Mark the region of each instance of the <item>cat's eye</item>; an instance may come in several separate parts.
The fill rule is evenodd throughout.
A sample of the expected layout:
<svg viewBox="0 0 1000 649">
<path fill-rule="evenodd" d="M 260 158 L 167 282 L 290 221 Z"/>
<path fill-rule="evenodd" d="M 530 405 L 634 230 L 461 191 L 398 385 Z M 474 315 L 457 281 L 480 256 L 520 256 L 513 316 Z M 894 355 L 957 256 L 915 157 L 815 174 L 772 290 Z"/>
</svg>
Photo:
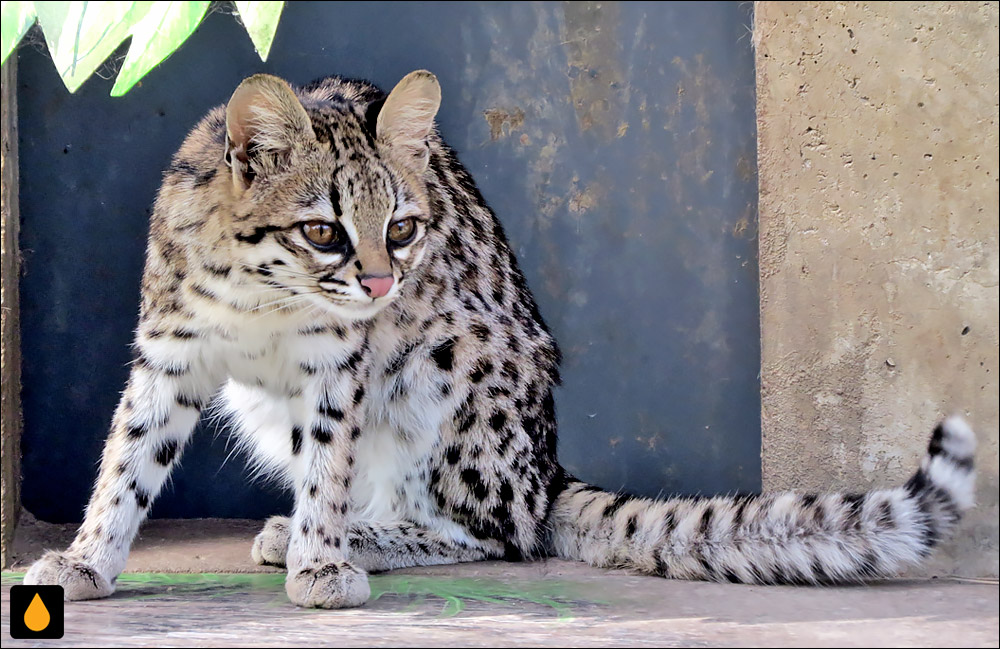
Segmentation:
<svg viewBox="0 0 1000 649">
<path fill-rule="evenodd" d="M 417 230 L 415 219 L 411 217 L 408 217 L 394 222 L 389 225 L 387 236 L 390 241 L 396 245 L 404 245 L 410 242 L 413 238 Z"/>
<path fill-rule="evenodd" d="M 319 221 L 312 221 L 301 224 L 301 229 L 304 236 L 314 247 L 322 251 L 327 251 L 342 246 L 346 241 L 346 234 L 340 225 Z"/>
</svg>

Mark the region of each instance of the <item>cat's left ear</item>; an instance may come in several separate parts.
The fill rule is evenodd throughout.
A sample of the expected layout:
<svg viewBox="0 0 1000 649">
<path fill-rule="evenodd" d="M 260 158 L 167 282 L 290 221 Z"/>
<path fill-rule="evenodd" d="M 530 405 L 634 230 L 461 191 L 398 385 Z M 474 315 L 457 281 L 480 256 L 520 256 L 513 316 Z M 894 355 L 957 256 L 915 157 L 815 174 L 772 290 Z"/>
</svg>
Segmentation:
<svg viewBox="0 0 1000 649">
<path fill-rule="evenodd" d="M 312 136 L 312 130 L 310 118 L 287 82 L 273 75 L 257 74 L 246 79 L 237 87 L 226 108 L 226 142 L 225 161 L 232 168 L 234 183 L 243 188 L 249 187 L 255 176 L 256 170 L 268 171 L 279 166 L 299 140 Z"/>
<path fill-rule="evenodd" d="M 376 134 L 379 141 L 398 151 L 402 160 L 417 173 L 422 173 L 426 169 L 429 158 L 428 139 L 433 129 L 434 119 L 440 106 L 441 90 L 435 75 L 425 70 L 418 70 L 406 75 L 389 94 L 378 114 L 376 125 Z"/>
</svg>

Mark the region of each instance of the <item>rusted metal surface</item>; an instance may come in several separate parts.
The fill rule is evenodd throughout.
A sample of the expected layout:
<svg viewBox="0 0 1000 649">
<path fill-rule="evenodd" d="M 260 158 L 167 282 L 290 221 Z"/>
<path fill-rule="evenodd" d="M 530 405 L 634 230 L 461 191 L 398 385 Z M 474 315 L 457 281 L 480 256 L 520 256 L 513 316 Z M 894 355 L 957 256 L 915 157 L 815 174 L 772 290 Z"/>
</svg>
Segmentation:
<svg viewBox="0 0 1000 649">
<path fill-rule="evenodd" d="M 557 394 L 561 455 L 569 471 L 600 486 L 645 494 L 755 491 L 760 487 L 759 362 L 753 61 L 749 33 L 751 3 L 512 3 L 288 4 L 267 65 L 260 64 L 239 24 L 213 14 L 183 48 L 121 100 L 107 97 L 111 82 L 93 78 L 75 95 L 67 95 L 44 53 L 21 50 L 22 209 L 28 273 L 24 280 L 25 384 L 25 505 L 41 518 L 60 522 L 80 519 L 108 422 L 124 381 L 136 311 L 148 212 L 163 169 L 186 132 L 209 106 L 223 102 L 243 77 L 264 70 L 301 84 L 330 73 L 369 78 L 388 88 L 411 69 L 428 68 L 438 75 L 445 93 L 439 124 L 504 224 L 542 310 L 564 349 L 564 385 Z M 228 452 L 223 436 L 201 433 L 153 513 L 157 516 L 264 516 L 290 507 L 285 496 L 247 484 L 238 458 L 219 470 Z"/>
</svg>

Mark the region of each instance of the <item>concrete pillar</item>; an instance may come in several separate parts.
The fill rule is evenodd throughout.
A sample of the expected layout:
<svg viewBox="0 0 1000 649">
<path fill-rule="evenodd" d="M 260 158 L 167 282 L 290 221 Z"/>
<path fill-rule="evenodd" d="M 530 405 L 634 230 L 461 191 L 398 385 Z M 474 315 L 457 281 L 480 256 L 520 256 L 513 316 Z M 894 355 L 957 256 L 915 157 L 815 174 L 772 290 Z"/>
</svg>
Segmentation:
<svg viewBox="0 0 1000 649">
<path fill-rule="evenodd" d="M 936 421 L 951 412 L 965 414 L 980 436 L 978 507 L 968 515 L 956 537 L 939 550 L 921 574 L 997 576 L 998 560 L 998 79 L 998 3 L 895 2 L 891 3 L 757 2 L 755 20 L 760 201 L 760 280 L 762 347 L 762 468 L 764 489 L 859 490 L 900 483 L 912 473 Z"/>
</svg>

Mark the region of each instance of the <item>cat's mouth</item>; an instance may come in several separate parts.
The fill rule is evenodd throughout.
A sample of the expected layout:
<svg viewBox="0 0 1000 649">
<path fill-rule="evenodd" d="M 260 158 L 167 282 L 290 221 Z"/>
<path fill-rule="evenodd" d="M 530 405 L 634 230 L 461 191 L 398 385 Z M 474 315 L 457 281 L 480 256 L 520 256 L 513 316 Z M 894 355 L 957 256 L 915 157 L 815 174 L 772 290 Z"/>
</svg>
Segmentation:
<svg viewBox="0 0 1000 649">
<path fill-rule="evenodd" d="M 317 300 L 324 311 L 331 313 L 342 319 L 350 321 L 361 321 L 373 318 L 384 308 L 394 301 L 399 294 L 398 288 L 394 287 L 390 291 L 377 297 L 371 297 L 348 299 L 339 298 L 329 294 L 317 296 Z"/>
</svg>

